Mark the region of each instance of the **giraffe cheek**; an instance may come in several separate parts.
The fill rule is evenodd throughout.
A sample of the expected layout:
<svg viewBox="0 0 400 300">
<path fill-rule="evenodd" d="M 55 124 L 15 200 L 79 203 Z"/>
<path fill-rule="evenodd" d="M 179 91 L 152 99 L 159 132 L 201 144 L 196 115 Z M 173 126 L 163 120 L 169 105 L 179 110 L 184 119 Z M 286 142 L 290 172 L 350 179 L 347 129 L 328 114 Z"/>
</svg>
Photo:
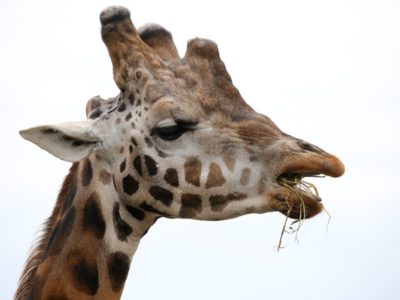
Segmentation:
<svg viewBox="0 0 400 300">
<path fill-rule="evenodd" d="M 226 182 L 226 180 L 222 173 L 221 168 L 215 163 L 211 163 L 209 167 L 209 170 L 206 184 L 206 188 L 216 187 L 221 186 Z"/>
</svg>

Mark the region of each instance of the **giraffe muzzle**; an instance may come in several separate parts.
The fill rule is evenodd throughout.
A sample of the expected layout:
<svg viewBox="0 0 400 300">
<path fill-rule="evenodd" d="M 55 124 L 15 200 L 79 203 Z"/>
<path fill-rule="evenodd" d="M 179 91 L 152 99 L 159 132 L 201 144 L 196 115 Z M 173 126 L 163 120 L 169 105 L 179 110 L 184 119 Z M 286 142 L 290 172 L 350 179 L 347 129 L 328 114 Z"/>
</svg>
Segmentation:
<svg viewBox="0 0 400 300">
<path fill-rule="evenodd" d="M 272 205 L 274 209 L 294 219 L 300 219 L 313 217 L 323 210 L 322 200 L 315 186 L 309 182 L 302 180 L 306 177 L 321 176 L 339 177 L 344 174 L 345 170 L 344 164 L 335 156 L 326 152 L 320 148 L 302 140 L 291 138 L 289 147 L 292 150 L 286 159 L 282 164 L 282 166 L 275 179 L 277 184 L 272 195 Z"/>
</svg>

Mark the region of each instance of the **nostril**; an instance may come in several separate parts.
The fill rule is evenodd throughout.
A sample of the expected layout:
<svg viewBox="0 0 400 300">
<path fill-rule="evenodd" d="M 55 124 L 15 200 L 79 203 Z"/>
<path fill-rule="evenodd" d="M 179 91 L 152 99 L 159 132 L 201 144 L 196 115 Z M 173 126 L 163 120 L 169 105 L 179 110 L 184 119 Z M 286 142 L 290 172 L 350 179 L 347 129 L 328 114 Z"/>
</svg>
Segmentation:
<svg viewBox="0 0 400 300">
<path fill-rule="evenodd" d="M 324 153 L 325 151 L 318 147 L 314 145 L 304 141 L 300 140 L 298 141 L 297 142 L 298 146 L 303 149 L 307 151 L 319 153 Z"/>
<path fill-rule="evenodd" d="M 124 7 L 120 6 L 111 6 L 106 8 L 102 11 L 100 15 L 100 19 L 102 26 L 104 26 L 110 23 L 113 23 L 122 21 L 126 19 L 126 18 L 130 18 L 130 13 L 128 9 Z"/>
</svg>

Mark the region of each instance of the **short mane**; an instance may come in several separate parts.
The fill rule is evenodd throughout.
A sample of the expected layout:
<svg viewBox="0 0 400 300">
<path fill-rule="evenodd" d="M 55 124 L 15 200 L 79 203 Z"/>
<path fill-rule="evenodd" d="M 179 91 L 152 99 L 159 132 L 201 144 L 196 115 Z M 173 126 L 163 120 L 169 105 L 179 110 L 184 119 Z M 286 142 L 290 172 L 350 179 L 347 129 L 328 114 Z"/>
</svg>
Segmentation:
<svg viewBox="0 0 400 300">
<path fill-rule="evenodd" d="M 78 163 L 74 163 L 71 167 L 68 174 L 65 179 L 58 195 L 56 204 L 50 217 L 43 223 L 43 230 L 32 247 L 19 281 L 18 288 L 15 294 L 15 300 L 24 300 L 29 298 L 32 289 L 35 276 L 38 267 L 42 260 L 43 255 L 48 243 L 49 238 L 56 225 L 57 221 L 61 218 L 67 203 L 65 202 L 71 201 L 68 196 L 76 177 Z"/>
</svg>

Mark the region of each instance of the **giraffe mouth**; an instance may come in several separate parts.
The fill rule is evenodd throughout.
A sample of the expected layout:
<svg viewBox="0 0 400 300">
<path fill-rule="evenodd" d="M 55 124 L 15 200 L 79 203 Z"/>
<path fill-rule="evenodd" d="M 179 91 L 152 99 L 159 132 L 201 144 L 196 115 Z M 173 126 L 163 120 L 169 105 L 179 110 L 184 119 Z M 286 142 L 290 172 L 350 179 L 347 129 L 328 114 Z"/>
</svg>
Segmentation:
<svg viewBox="0 0 400 300">
<path fill-rule="evenodd" d="M 314 153 L 310 153 L 307 155 L 300 155 L 288 162 L 276 179 L 277 187 L 273 199 L 273 207 L 278 211 L 293 219 L 304 219 L 312 217 L 320 213 L 323 209 L 322 200 L 315 185 L 306 180 L 310 177 L 325 177 L 323 176 L 338 177 L 344 173 L 344 166 L 342 162 L 334 156 L 327 153 L 320 154 Z"/>
<path fill-rule="evenodd" d="M 323 175 L 316 173 L 299 173 L 285 172 L 276 179 L 279 186 L 278 190 L 274 197 L 277 202 L 276 209 L 290 218 L 301 220 L 315 216 L 323 210 L 322 200 L 318 193 L 317 187 L 313 184 L 303 178 L 310 177 L 323 177 Z"/>
</svg>

